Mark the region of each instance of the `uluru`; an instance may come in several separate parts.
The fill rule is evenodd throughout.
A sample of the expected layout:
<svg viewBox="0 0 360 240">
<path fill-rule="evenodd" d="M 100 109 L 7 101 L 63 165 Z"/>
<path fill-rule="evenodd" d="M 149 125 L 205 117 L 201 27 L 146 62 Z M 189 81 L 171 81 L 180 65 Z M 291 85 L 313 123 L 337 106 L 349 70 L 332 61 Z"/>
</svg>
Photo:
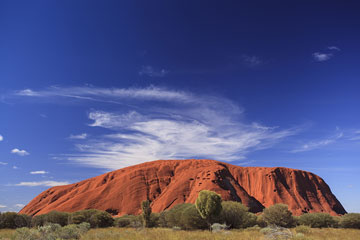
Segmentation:
<svg viewBox="0 0 360 240">
<path fill-rule="evenodd" d="M 238 201 L 249 207 L 252 212 L 260 212 L 265 208 L 277 203 L 287 204 L 290 210 L 296 215 L 309 212 L 325 212 L 333 215 L 346 214 L 345 210 L 322 178 L 310 172 L 280 167 L 243 167 L 213 160 L 161 160 L 143 163 L 117 170 L 73 184 L 53 187 L 43 192 L 36 197 L 21 210 L 21 214 L 37 215 L 44 214 L 53 210 L 71 212 L 86 209 L 97 209 L 107 211 L 113 215 L 140 214 L 140 204 L 143 200 L 150 199 L 153 212 L 160 212 L 171 208 L 180 203 L 194 203 L 200 191 L 205 189 L 217 192 L 225 200 Z"/>
</svg>

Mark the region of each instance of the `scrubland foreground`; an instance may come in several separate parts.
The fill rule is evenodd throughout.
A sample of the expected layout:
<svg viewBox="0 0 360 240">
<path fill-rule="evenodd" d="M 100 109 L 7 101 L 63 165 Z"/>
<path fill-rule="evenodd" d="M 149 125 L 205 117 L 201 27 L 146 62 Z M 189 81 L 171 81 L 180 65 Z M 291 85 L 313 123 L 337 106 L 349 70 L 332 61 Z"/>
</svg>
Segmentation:
<svg viewBox="0 0 360 240">
<path fill-rule="evenodd" d="M 160 213 L 152 213 L 150 200 L 145 200 L 141 203 L 142 215 L 126 215 L 114 218 L 109 213 L 93 209 L 83 210 L 71 213 L 53 211 L 49 213 L 32 217 L 27 215 L 8 212 L 0 214 L 0 226 L 3 230 L 0 234 L 0 239 L 23 240 L 102 239 L 147 239 L 151 240 L 162 239 L 189 239 L 193 240 L 200 239 L 240 239 L 288 240 L 292 239 L 299 240 L 342 239 L 360 240 L 360 213 L 351 213 L 340 216 L 332 216 L 327 213 L 306 213 L 299 216 L 293 216 L 287 205 L 281 204 L 276 204 L 264 209 L 260 215 L 248 212 L 248 208 L 239 202 L 227 201 L 222 201 L 221 196 L 213 191 L 201 190 L 194 204 L 181 204 Z M 5 229 L 16 229 L 11 231 Z"/>
<path fill-rule="evenodd" d="M 226 240 L 273 240 L 278 239 L 311 240 L 360 240 L 360 230 L 356 229 L 341 229 L 325 228 L 321 229 L 313 228 L 306 233 L 298 232 L 296 228 L 290 229 L 292 237 L 282 236 L 272 236 L 268 235 L 267 231 L 260 228 L 250 228 L 242 230 L 228 230 L 213 232 L 202 230 L 189 231 L 158 228 L 149 229 L 117 228 L 104 228 L 100 229 L 92 229 L 83 235 L 80 239 L 85 240 L 156 240 Z M 0 232 L 0 240 L 27 240 L 29 236 L 25 236 L 22 238 L 16 237 L 15 230 L 10 230 L 2 229 Z M 55 238 L 40 238 L 45 240 Z"/>
</svg>

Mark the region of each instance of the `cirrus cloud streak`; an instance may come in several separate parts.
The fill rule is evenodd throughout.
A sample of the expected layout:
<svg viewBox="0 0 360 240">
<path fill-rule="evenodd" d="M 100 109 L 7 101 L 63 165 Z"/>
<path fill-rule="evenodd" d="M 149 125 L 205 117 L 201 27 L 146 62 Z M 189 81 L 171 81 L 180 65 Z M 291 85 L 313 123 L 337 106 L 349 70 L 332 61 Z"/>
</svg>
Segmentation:
<svg viewBox="0 0 360 240">
<path fill-rule="evenodd" d="M 108 103 L 122 103 L 121 107 L 117 106 L 110 111 L 97 110 L 93 109 L 89 111 L 88 116 L 90 122 L 88 126 L 110 130 L 111 133 L 88 137 L 80 144 L 75 144 L 77 152 L 67 155 L 69 160 L 92 167 L 110 169 L 116 169 L 152 160 L 163 159 L 208 158 L 226 161 L 231 161 L 244 159 L 248 153 L 270 147 L 287 137 L 297 133 L 298 129 L 281 129 L 277 127 L 270 127 L 259 123 L 246 121 L 243 115 L 243 109 L 229 99 L 217 96 L 207 95 L 198 95 L 188 92 L 150 86 L 146 88 L 112 89 L 85 87 L 63 88 L 56 87 L 45 90 L 35 91 L 28 89 L 17 91 L 16 95 L 21 96 L 42 98 L 55 97 L 66 97 L 80 99 L 87 102 L 92 101 Z"/>
</svg>

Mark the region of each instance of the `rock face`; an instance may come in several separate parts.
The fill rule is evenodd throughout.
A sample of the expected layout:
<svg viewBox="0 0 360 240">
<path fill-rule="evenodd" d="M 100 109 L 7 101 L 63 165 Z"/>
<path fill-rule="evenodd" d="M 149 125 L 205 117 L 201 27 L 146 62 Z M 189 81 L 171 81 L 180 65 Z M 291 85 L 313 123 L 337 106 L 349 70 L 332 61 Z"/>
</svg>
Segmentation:
<svg viewBox="0 0 360 240">
<path fill-rule="evenodd" d="M 278 203 L 285 203 L 294 214 L 299 215 L 305 212 L 326 212 L 334 215 L 346 213 L 345 209 L 332 193 L 328 185 L 319 177 L 312 173 L 304 171 L 278 167 L 274 168 L 258 167 L 242 167 L 212 160 L 159 160 L 129 167 L 114 171 L 73 184 L 62 186 L 53 187 L 40 194 L 22 209 L 19 213 L 34 215 L 43 214 L 53 210 L 72 212 L 85 209 L 98 209 L 107 211 L 114 215 L 139 214 L 141 201 L 150 199 L 153 212 L 160 212 L 181 203 L 194 203 L 200 191 L 205 189 L 217 192 L 225 200 L 239 201 L 249 207 L 251 212 L 259 212 L 265 207 Z"/>
</svg>

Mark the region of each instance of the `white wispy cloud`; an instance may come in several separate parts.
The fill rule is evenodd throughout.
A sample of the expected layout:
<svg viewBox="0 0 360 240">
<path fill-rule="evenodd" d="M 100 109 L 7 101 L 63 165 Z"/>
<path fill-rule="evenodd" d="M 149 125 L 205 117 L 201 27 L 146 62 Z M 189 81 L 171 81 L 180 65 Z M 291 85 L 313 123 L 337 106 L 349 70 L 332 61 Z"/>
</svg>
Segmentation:
<svg viewBox="0 0 360 240">
<path fill-rule="evenodd" d="M 153 86 L 150 86 L 146 88 L 105 88 L 83 87 L 70 87 L 66 88 L 56 87 L 51 87 L 47 89 L 38 91 L 28 89 L 16 91 L 13 93 L 17 96 L 28 97 L 49 98 L 54 97 L 73 98 L 81 100 L 86 100 L 99 102 L 119 104 L 123 104 L 123 101 L 127 99 L 153 100 L 164 101 L 172 101 L 185 102 L 192 98 L 189 93 L 181 91 L 175 91 L 157 87 Z"/>
<path fill-rule="evenodd" d="M 262 64 L 263 62 L 261 58 L 257 56 L 253 55 L 242 55 L 242 59 L 245 64 L 251 67 L 254 67 Z"/>
<path fill-rule="evenodd" d="M 67 185 L 70 184 L 69 182 L 65 181 L 41 181 L 37 182 L 21 182 L 17 184 L 14 185 L 17 186 L 24 186 L 31 187 L 42 186 L 51 187 L 63 185 Z"/>
<path fill-rule="evenodd" d="M 32 171 L 29 173 L 35 175 L 38 174 L 47 174 L 48 172 L 41 170 L 39 171 Z"/>
<path fill-rule="evenodd" d="M 349 140 L 356 141 L 360 140 L 360 130 L 357 130 L 353 131 L 350 135 Z"/>
<path fill-rule="evenodd" d="M 320 148 L 334 143 L 338 140 L 343 137 L 344 134 L 341 132 L 339 133 L 326 139 L 322 139 L 315 141 L 311 141 L 307 143 L 300 146 L 300 147 L 293 150 L 291 152 L 295 153 L 300 152 L 310 151 L 315 149 L 319 149 Z"/>
<path fill-rule="evenodd" d="M 329 46 L 328 49 L 330 50 L 341 51 L 341 49 L 339 47 L 335 46 Z"/>
<path fill-rule="evenodd" d="M 7 206 L 0 204 L 0 208 L 6 208 Z"/>
<path fill-rule="evenodd" d="M 15 148 L 11 150 L 11 153 L 16 154 L 20 156 L 25 156 L 30 154 L 25 150 L 22 150 Z"/>
<path fill-rule="evenodd" d="M 89 166 L 100 168 L 115 169 L 148 161 L 162 159 L 207 158 L 229 161 L 244 159 L 249 152 L 270 147 L 287 137 L 296 134 L 299 129 L 282 129 L 252 122 L 247 122 L 244 118 L 242 108 L 228 99 L 222 97 L 205 95 L 198 95 L 187 92 L 155 87 L 151 86 L 147 88 L 111 89 L 82 87 L 70 88 L 52 88 L 41 91 L 28 90 L 15 92 L 17 95 L 31 97 L 65 97 L 81 99 L 85 101 L 100 101 L 108 103 L 127 103 L 116 110 L 111 111 L 95 110 L 90 110 L 88 117 L 92 121 L 89 126 L 102 128 L 110 130 L 111 134 L 90 136 L 81 144 L 75 144 L 78 153 L 68 155 L 69 160 Z"/>
<path fill-rule="evenodd" d="M 139 71 L 139 75 L 142 76 L 147 75 L 145 76 L 154 77 L 163 77 L 169 73 L 169 71 L 164 69 L 155 69 L 151 66 L 147 65 L 148 66 L 142 66 L 141 70 Z"/>
<path fill-rule="evenodd" d="M 318 62 L 323 62 L 328 60 L 332 58 L 333 56 L 333 54 L 331 53 L 326 53 L 316 52 L 314 53 L 313 54 L 313 59 Z"/>
<path fill-rule="evenodd" d="M 73 135 L 71 134 L 69 137 L 69 139 L 86 139 L 88 136 L 89 135 L 85 133 L 81 133 L 83 134 Z"/>
<path fill-rule="evenodd" d="M 0 141 L 4 141 L 2 140 L 4 139 L 2 135 L 0 135 Z"/>
<path fill-rule="evenodd" d="M 15 170 L 19 168 L 17 166 L 13 166 L 13 170 L 14 168 Z"/>
<path fill-rule="evenodd" d="M 15 204 L 14 207 L 18 208 L 22 208 L 25 207 L 25 204 Z"/>
<path fill-rule="evenodd" d="M 9 163 L 4 162 L 0 162 L 0 165 L 7 165 Z"/>
<path fill-rule="evenodd" d="M 323 52 L 316 52 L 312 54 L 314 60 L 318 62 L 322 62 L 330 60 L 332 58 L 333 58 L 337 51 L 338 52 L 342 50 L 339 47 L 335 46 L 330 46 Z"/>
</svg>

